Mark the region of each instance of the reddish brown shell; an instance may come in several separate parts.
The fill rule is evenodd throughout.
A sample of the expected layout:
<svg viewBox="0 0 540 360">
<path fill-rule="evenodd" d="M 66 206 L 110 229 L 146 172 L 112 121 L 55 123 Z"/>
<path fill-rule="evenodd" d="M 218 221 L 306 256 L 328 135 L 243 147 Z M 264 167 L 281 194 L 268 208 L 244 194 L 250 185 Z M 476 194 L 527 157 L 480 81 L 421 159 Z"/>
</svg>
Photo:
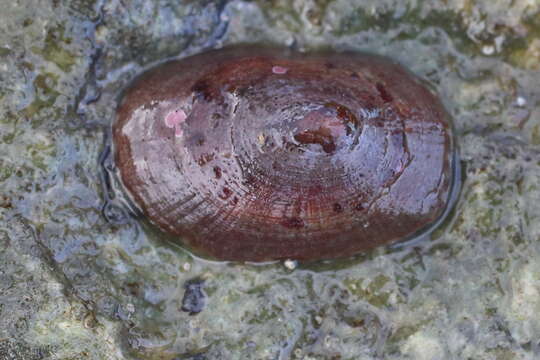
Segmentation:
<svg viewBox="0 0 540 360">
<path fill-rule="evenodd" d="M 349 256 L 372 247 L 406 238 L 433 222 L 442 214 L 447 204 L 452 177 L 452 137 L 447 115 L 438 99 L 412 75 L 400 66 L 384 58 L 356 53 L 326 53 L 304 54 L 288 50 L 246 46 L 212 51 L 162 65 L 144 74 L 127 90 L 119 107 L 113 130 L 116 163 L 125 188 L 136 204 L 151 222 L 200 254 L 218 259 L 256 261 L 286 258 L 308 260 Z"/>
</svg>

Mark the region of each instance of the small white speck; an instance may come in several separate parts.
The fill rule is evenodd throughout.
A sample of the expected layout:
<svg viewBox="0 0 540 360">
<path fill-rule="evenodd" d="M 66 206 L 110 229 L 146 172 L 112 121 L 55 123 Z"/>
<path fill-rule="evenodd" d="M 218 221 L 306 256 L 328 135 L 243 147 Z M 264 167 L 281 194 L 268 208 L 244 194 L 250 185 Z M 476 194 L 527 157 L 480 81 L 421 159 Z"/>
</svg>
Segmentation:
<svg viewBox="0 0 540 360">
<path fill-rule="evenodd" d="M 482 48 L 482 53 L 487 56 L 493 55 L 495 52 L 495 47 L 492 45 L 484 45 Z"/>
<path fill-rule="evenodd" d="M 298 265 L 297 261 L 296 261 L 289 259 L 284 261 L 284 265 L 287 269 L 292 270 L 294 270 L 297 266 Z"/>
<path fill-rule="evenodd" d="M 521 96 L 518 96 L 516 99 L 516 104 L 521 107 L 525 106 L 527 102 L 525 98 Z"/>
<path fill-rule="evenodd" d="M 291 36 L 288 37 L 285 42 L 286 46 L 290 47 L 293 46 L 296 41 L 295 37 L 291 35 Z"/>
<path fill-rule="evenodd" d="M 286 74 L 288 71 L 288 69 L 284 67 L 280 66 L 273 66 L 272 68 L 272 72 L 275 74 L 281 74 L 279 75 Z"/>
<path fill-rule="evenodd" d="M 264 145 L 266 140 L 264 134 L 263 135 L 262 133 L 258 135 L 258 140 L 260 145 Z"/>
<path fill-rule="evenodd" d="M 135 312 L 135 308 L 134 304 L 130 303 L 129 303 L 127 304 L 126 304 L 125 308 L 126 312 L 131 313 Z"/>
<path fill-rule="evenodd" d="M 182 267 L 185 272 L 190 271 L 191 267 L 191 264 L 187 262 L 185 263 L 184 263 Z"/>
<path fill-rule="evenodd" d="M 321 316 L 317 315 L 316 317 L 315 315 L 315 319 L 316 323 L 320 325 L 321 324 L 323 320 Z"/>
<path fill-rule="evenodd" d="M 182 135 L 182 130 L 180 126 L 181 125 L 175 125 L 175 137 L 181 137 Z"/>
<path fill-rule="evenodd" d="M 502 50 L 502 46 L 505 40 L 505 36 L 503 35 L 499 35 L 501 36 L 497 36 L 494 41 L 495 45 L 496 51 L 499 52 Z"/>
</svg>

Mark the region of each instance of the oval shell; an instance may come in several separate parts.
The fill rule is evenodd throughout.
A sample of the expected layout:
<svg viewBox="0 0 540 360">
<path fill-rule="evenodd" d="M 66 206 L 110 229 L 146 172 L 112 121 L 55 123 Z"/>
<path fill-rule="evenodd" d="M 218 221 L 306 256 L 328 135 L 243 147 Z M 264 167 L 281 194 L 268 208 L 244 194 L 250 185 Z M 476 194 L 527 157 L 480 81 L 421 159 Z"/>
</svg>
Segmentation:
<svg viewBox="0 0 540 360">
<path fill-rule="evenodd" d="M 414 76 L 399 65 L 382 57 L 356 53 L 322 53 L 304 54 L 285 49 L 244 46 L 211 51 L 158 66 L 139 77 L 126 91 L 118 109 L 113 131 L 116 164 L 124 187 L 136 205 L 152 223 L 197 253 L 216 259 L 247 261 L 283 259 L 314 260 L 349 256 L 381 244 L 386 244 L 410 237 L 439 218 L 447 206 L 452 179 L 452 131 L 447 114 L 438 98 Z"/>
</svg>

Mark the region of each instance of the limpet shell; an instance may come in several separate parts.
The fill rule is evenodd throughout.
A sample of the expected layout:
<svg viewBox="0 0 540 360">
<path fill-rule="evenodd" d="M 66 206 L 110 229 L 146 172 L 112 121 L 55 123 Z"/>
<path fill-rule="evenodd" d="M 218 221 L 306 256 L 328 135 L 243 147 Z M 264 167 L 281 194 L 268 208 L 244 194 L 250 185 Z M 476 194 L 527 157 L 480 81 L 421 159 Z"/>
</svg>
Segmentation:
<svg viewBox="0 0 540 360">
<path fill-rule="evenodd" d="M 311 260 L 346 257 L 371 248 L 405 239 L 430 225 L 442 215 L 448 204 L 453 175 L 453 135 L 449 118 L 438 98 L 413 75 L 401 66 L 383 57 L 351 52 L 336 53 L 326 52 L 306 54 L 283 49 L 248 46 L 238 46 L 208 52 L 163 64 L 143 74 L 126 90 L 118 109 L 113 129 L 114 154 L 121 181 L 134 203 L 153 224 L 199 254 L 216 259 L 244 261 L 262 261 L 280 259 Z"/>
</svg>

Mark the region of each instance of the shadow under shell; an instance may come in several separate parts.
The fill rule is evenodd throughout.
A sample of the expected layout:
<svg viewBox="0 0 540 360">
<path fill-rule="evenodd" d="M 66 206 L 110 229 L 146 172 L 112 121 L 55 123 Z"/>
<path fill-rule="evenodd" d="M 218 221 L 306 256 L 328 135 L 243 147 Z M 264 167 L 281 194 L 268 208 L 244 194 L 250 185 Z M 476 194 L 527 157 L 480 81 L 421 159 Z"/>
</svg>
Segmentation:
<svg viewBox="0 0 540 360">
<path fill-rule="evenodd" d="M 201 255 L 223 260 L 262 261 L 281 259 L 313 260 L 346 257 L 371 248 L 405 239 L 430 225 L 442 215 L 448 203 L 452 181 L 453 135 L 449 118 L 440 101 L 413 75 L 388 59 L 359 53 L 298 53 L 287 49 L 241 46 L 211 51 L 161 65 L 143 74 L 126 91 L 118 109 L 113 134 L 115 160 L 123 186 L 141 212 L 157 227 Z"/>
</svg>

